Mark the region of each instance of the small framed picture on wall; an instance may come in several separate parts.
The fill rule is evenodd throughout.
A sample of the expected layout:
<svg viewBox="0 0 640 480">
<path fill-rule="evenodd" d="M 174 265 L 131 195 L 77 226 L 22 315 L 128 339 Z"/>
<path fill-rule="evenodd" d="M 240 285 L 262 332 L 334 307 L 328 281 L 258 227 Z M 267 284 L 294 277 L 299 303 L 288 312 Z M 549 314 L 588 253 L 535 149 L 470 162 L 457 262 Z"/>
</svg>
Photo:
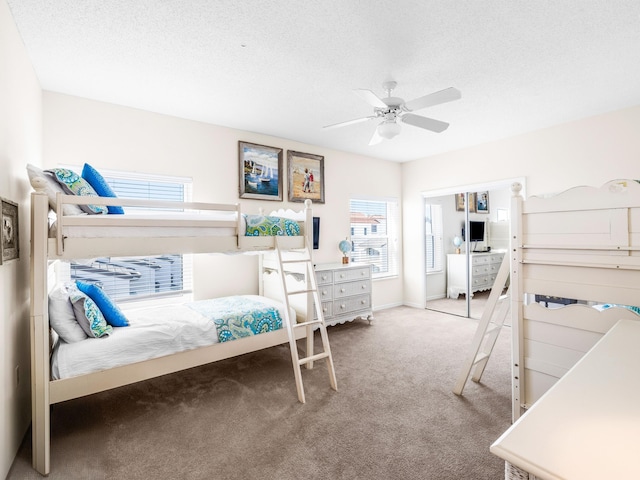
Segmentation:
<svg viewBox="0 0 640 480">
<path fill-rule="evenodd" d="M 487 191 L 482 192 L 476 192 L 476 202 L 477 206 L 476 209 L 478 213 L 489 213 L 489 195 Z"/>
<path fill-rule="evenodd" d="M 283 168 L 283 149 L 240 141 L 238 145 L 239 165 L 239 198 L 244 198 L 279 201 L 283 201 L 283 182 L 282 178 Z"/>
<path fill-rule="evenodd" d="M 465 193 L 459 193 L 455 195 L 456 211 L 463 212 L 465 211 L 464 205 L 465 203 Z M 471 214 L 476 212 L 476 193 L 468 193 L 469 203 L 469 207 L 468 209 Z"/>
<path fill-rule="evenodd" d="M 0 244 L 1 255 L 0 258 L 0 264 L 10 260 L 19 259 L 19 235 L 18 212 L 18 204 L 3 198 L 1 200 L 1 214 L 2 236 Z"/>
</svg>

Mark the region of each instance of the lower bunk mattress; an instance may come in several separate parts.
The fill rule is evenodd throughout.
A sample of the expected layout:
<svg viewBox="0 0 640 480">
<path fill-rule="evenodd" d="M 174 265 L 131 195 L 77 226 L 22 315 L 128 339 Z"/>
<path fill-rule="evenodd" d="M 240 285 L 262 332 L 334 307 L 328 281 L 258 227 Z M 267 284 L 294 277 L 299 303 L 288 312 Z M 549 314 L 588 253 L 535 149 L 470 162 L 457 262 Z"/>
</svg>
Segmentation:
<svg viewBox="0 0 640 480">
<path fill-rule="evenodd" d="M 56 380 L 92 373 L 222 342 L 233 341 L 246 336 L 287 328 L 283 303 L 256 295 L 241 295 L 174 305 L 166 305 L 125 312 L 130 326 L 113 328 L 113 333 L 106 337 L 92 338 L 68 344 L 60 339 L 56 342 L 51 359 L 51 379 Z M 295 311 L 291 310 L 289 318 L 295 319 Z"/>
</svg>

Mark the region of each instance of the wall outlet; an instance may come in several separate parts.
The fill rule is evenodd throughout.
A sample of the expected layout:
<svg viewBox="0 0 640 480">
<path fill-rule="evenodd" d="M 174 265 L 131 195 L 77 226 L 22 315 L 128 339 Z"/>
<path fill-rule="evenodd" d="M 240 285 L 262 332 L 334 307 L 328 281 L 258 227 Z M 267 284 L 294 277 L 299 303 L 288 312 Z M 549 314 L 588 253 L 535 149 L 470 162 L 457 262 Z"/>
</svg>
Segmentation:
<svg viewBox="0 0 640 480">
<path fill-rule="evenodd" d="M 19 365 L 15 367 L 15 373 L 14 377 L 15 387 L 18 387 L 20 383 L 20 369 Z"/>
</svg>

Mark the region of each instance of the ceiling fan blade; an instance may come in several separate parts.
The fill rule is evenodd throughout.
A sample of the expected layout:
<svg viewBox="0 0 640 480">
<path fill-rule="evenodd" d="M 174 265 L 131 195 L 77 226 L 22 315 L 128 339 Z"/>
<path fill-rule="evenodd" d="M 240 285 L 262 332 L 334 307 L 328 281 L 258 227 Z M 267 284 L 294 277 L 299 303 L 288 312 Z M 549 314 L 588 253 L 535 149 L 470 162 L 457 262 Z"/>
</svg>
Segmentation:
<svg viewBox="0 0 640 480">
<path fill-rule="evenodd" d="M 377 126 L 369 142 L 369 145 L 375 145 L 383 141 L 383 137 L 379 135 Z"/>
<path fill-rule="evenodd" d="M 386 103 L 381 99 L 373 92 L 367 89 L 354 89 L 353 92 L 366 102 L 373 106 L 378 108 L 382 108 L 386 109 L 387 107 Z"/>
<path fill-rule="evenodd" d="M 401 116 L 401 121 L 408 124 L 438 133 L 440 133 L 447 129 L 450 123 L 448 123 L 433 119 L 413 114 L 408 113 Z"/>
<path fill-rule="evenodd" d="M 449 87 L 449 88 L 420 97 L 405 103 L 403 106 L 403 110 L 411 112 L 432 106 L 456 100 L 461 99 L 461 92 L 453 87 Z"/>
<path fill-rule="evenodd" d="M 377 118 L 375 117 L 377 116 L 374 115 L 366 117 L 351 120 L 334 124 L 324 126 L 325 129 L 337 128 L 362 122 L 372 119 Z"/>
</svg>

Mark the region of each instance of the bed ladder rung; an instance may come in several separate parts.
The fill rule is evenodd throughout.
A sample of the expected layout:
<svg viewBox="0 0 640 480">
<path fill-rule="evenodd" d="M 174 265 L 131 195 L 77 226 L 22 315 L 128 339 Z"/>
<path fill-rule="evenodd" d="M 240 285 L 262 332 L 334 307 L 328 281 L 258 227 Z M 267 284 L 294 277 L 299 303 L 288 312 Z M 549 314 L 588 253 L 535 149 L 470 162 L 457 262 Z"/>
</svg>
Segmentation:
<svg viewBox="0 0 640 480">
<path fill-rule="evenodd" d="M 287 295 L 293 295 L 311 293 L 313 293 L 317 290 L 311 289 L 305 289 L 303 290 L 296 290 L 288 292 Z"/>
<path fill-rule="evenodd" d="M 330 353 L 328 352 L 323 352 L 318 354 L 317 354 L 307 357 L 300 358 L 298 361 L 299 365 L 304 365 L 304 364 L 329 357 Z"/>
<path fill-rule="evenodd" d="M 308 257 L 306 257 L 302 259 L 296 259 L 284 260 L 283 259 L 282 264 L 288 264 L 305 263 L 309 262 L 312 260 Z"/>
<path fill-rule="evenodd" d="M 326 362 L 331 389 L 337 390 L 337 385 L 334 366 L 328 336 L 327 329 L 321 307 L 321 300 L 318 291 L 314 267 L 312 261 L 309 240 L 305 238 L 305 246 L 302 252 L 303 257 L 295 260 L 284 260 L 281 245 L 277 236 L 275 242 L 278 264 L 278 272 L 282 287 L 285 309 L 284 309 L 296 385 L 299 401 L 305 404 L 305 397 L 301 366 L 305 364 L 307 368 L 312 368 L 314 361 L 324 359 Z M 307 308 L 306 315 L 313 316 L 315 304 L 317 314 L 317 319 L 296 323 L 296 318 L 290 319 L 290 295 L 311 294 L 311 298 L 307 297 Z M 283 266 L 286 263 L 305 263 L 305 289 L 289 291 Z M 298 347 L 294 330 L 298 327 L 309 327 L 317 324 L 322 343 L 323 351 L 317 354 L 313 355 L 315 329 L 307 328 L 306 351 L 309 355 L 301 358 L 298 352 Z"/>
<path fill-rule="evenodd" d="M 294 328 L 305 327 L 307 326 L 320 324 L 323 323 L 319 320 L 315 319 L 316 320 L 302 322 L 294 324 L 293 327 Z"/>
</svg>

